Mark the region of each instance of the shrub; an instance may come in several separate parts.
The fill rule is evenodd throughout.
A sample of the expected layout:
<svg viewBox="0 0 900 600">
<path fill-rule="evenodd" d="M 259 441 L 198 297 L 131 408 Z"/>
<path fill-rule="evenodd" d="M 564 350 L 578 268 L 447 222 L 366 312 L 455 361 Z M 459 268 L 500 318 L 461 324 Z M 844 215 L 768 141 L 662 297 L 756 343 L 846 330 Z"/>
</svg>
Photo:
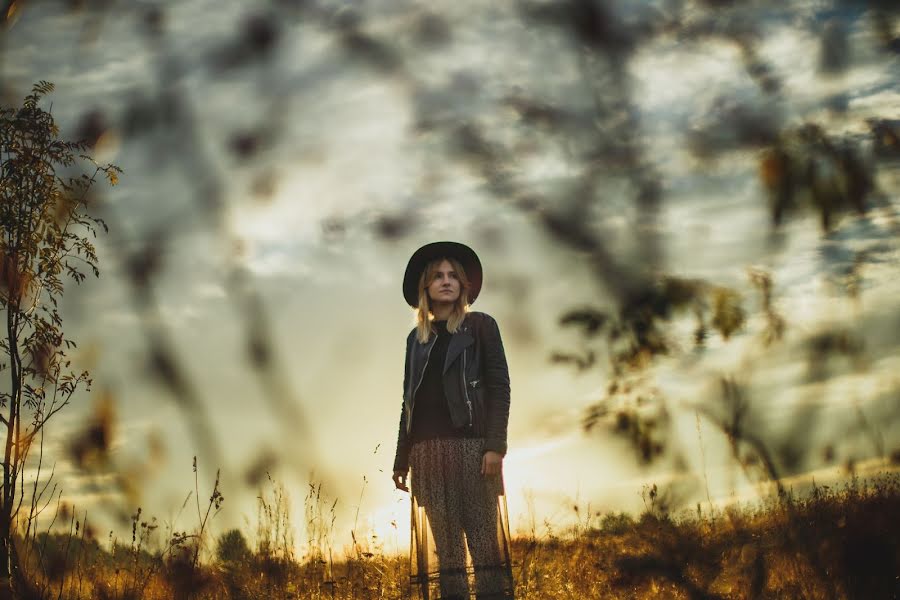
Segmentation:
<svg viewBox="0 0 900 600">
<path fill-rule="evenodd" d="M 242 532 L 238 529 L 231 529 L 222 534 L 218 539 L 216 549 L 216 556 L 219 563 L 230 564 L 238 563 L 250 556 L 250 550 L 247 541 Z"/>
</svg>

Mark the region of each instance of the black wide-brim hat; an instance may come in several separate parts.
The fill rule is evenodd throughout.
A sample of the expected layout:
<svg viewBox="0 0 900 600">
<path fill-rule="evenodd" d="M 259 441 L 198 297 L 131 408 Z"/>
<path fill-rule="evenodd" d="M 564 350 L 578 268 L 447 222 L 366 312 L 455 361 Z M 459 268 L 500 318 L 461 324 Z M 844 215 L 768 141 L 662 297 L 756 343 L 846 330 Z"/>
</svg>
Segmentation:
<svg viewBox="0 0 900 600">
<path fill-rule="evenodd" d="M 461 243 L 446 241 L 440 241 L 427 244 L 418 249 L 409 260 L 403 279 L 403 290 L 404 298 L 412 308 L 418 308 L 418 286 L 421 275 L 428 264 L 435 259 L 452 258 L 458 261 L 462 266 L 469 282 L 468 299 L 469 304 L 473 303 L 481 290 L 483 279 L 483 273 L 480 261 L 476 253 L 469 247 Z"/>
</svg>

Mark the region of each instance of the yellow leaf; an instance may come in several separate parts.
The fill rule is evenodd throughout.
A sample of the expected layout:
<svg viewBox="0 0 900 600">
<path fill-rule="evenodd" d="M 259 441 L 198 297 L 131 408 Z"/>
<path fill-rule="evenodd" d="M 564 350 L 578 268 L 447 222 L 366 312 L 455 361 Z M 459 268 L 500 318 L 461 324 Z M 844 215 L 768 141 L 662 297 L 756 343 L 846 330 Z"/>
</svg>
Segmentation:
<svg viewBox="0 0 900 600">
<path fill-rule="evenodd" d="M 10 27 L 14 24 L 18 17 L 21 10 L 21 2 L 14 0 L 9 7 L 7 11 L 6 18 L 7 26 Z"/>
</svg>

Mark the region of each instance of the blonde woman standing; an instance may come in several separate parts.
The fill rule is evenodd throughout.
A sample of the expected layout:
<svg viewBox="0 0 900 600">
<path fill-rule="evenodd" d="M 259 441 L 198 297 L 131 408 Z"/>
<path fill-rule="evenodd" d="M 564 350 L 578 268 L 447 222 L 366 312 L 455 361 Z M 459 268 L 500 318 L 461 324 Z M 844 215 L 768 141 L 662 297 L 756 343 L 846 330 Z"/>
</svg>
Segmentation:
<svg viewBox="0 0 900 600">
<path fill-rule="evenodd" d="M 422 247 L 409 259 L 402 288 L 407 303 L 416 310 L 417 325 L 407 336 L 402 406 L 393 472 L 395 487 L 412 493 L 411 582 L 413 597 L 425 600 L 469 600 L 506 600 L 514 598 L 509 548 L 509 531 L 502 477 L 503 458 L 506 454 L 510 393 L 508 368 L 497 322 L 489 315 L 468 310 L 481 290 L 483 277 L 480 259 L 470 247 L 454 242 L 435 242 Z"/>
</svg>

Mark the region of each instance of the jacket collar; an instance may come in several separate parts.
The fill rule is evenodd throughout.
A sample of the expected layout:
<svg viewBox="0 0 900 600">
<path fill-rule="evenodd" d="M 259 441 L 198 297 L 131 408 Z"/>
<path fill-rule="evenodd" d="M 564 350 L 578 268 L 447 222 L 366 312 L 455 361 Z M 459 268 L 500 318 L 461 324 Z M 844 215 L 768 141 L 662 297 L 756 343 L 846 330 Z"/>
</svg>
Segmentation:
<svg viewBox="0 0 900 600">
<path fill-rule="evenodd" d="M 457 331 L 456 333 L 452 334 L 448 347 L 445 362 L 443 366 L 443 373 L 446 373 L 453 362 L 466 348 L 474 343 L 474 338 L 470 333 L 470 324 L 464 322 Z"/>
</svg>

